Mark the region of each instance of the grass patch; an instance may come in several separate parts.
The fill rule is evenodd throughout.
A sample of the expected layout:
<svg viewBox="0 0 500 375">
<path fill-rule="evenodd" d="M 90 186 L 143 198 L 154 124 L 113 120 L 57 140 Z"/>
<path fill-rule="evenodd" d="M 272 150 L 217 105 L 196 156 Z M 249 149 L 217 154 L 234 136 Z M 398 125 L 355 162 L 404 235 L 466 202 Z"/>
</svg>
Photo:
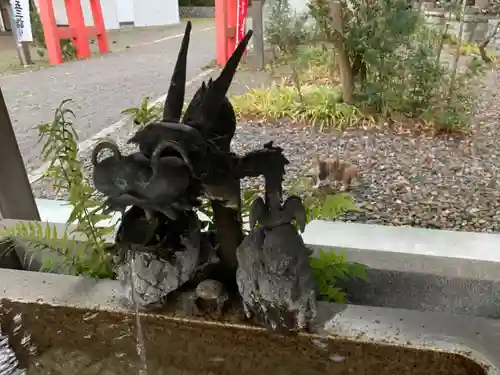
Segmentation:
<svg viewBox="0 0 500 375">
<path fill-rule="evenodd" d="M 242 95 L 232 97 L 231 101 L 238 116 L 248 118 L 263 118 L 269 120 L 278 120 L 284 118 L 288 118 L 300 123 L 312 125 L 322 131 L 332 128 L 341 128 L 354 125 L 363 118 L 358 108 L 342 102 L 342 92 L 339 86 L 308 84 L 302 85 L 300 95 L 296 88 L 282 84 L 275 84 L 269 88 L 252 89 Z"/>
</svg>

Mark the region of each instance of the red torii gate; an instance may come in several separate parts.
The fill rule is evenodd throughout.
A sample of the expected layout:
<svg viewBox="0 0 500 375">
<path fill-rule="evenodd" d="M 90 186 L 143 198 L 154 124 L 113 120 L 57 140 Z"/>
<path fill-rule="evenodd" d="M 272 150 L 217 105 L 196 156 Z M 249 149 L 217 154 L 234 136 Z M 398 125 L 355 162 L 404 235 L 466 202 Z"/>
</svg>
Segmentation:
<svg viewBox="0 0 500 375">
<path fill-rule="evenodd" d="M 56 23 L 53 6 L 53 0 L 38 0 L 41 23 L 42 23 L 49 57 L 50 64 L 56 65 L 63 63 L 63 58 L 60 43 L 60 39 L 71 39 L 76 49 L 77 58 L 90 58 L 91 54 L 88 37 L 95 36 L 98 42 L 99 50 L 102 54 L 109 52 L 109 46 L 105 29 L 100 0 L 89 0 L 94 22 L 94 26 L 86 26 L 83 15 L 81 4 L 81 0 L 65 0 L 65 5 L 69 27 L 58 27 Z"/>
<path fill-rule="evenodd" d="M 218 65 L 221 66 L 225 65 L 229 57 L 234 50 L 236 45 L 236 33 L 237 11 L 237 0 L 215 0 L 216 39 L 216 60 Z"/>
<path fill-rule="evenodd" d="M 236 48 L 236 44 L 243 38 L 246 32 L 245 28 L 248 11 L 248 0 L 215 0 L 216 41 L 216 61 L 219 66 L 224 66 L 228 59 Z"/>
</svg>

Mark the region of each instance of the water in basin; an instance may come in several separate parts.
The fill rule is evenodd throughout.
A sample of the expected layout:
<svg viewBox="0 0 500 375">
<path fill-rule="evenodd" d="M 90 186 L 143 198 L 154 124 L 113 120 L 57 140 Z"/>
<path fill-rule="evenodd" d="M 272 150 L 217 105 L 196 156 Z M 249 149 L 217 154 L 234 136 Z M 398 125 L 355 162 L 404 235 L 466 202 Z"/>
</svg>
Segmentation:
<svg viewBox="0 0 500 375">
<path fill-rule="evenodd" d="M 9 333 L 10 343 L 22 368 L 27 368 L 27 375 L 66 375 L 70 374 L 87 375 L 135 375 L 139 374 L 158 375 L 232 375 L 236 374 L 251 375 L 271 374 L 276 375 L 322 375 L 326 374 L 353 375 L 391 375 L 402 373 L 409 375 L 481 375 L 487 373 L 480 365 L 463 356 L 427 350 L 418 350 L 400 347 L 301 335 L 283 337 L 248 327 L 192 320 L 187 321 L 180 318 L 155 315 L 142 316 L 141 321 L 146 358 L 146 364 L 137 349 L 137 327 L 135 315 L 131 314 L 103 311 L 88 311 L 74 308 L 58 307 L 43 304 L 2 301 L 1 325 Z M 22 315 L 22 330 L 29 333 L 30 345 L 22 341 L 23 334 L 13 334 L 13 316 Z M 29 345 L 37 350 L 29 350 Z"/>
</svg>

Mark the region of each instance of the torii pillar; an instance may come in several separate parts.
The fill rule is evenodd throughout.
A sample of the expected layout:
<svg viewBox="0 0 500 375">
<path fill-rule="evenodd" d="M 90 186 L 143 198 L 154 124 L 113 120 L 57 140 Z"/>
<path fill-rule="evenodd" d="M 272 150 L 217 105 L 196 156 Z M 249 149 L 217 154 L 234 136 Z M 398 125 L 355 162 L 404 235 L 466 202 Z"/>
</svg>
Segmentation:
<svg viewBox="0 0 500 375">
<path fill-rule="evenodd" d="M 215 10 L 216 32 L 216 61 L 218 66 L 224 66 L 228 59 L 236 47 L 237 5 L 238 0 L 215 0 Z"/>
<path fill-rule="evenodd" d="M 63 63 L 63 58 L 60 43 L 60 39 L 71 39 L 76 49 L 77 58 L 90 58 L 91 54 L 88 37 L 95 36 L 98 42 L 99 50 L 102 54 L 109 52 L 109 48 L 100 1 L 101 0 L 89 0 L 94 22 L 94 26 L 86 26 L 85 23 L 81 6 L 81 0 L 65 0 L 65 5 L 69 27 L 57 27 L 53 6 L 53 0 L 39 0 L 39 7 L 40 17 L 45 37 L 50 63 L 54 65 Z"/>
</svg>

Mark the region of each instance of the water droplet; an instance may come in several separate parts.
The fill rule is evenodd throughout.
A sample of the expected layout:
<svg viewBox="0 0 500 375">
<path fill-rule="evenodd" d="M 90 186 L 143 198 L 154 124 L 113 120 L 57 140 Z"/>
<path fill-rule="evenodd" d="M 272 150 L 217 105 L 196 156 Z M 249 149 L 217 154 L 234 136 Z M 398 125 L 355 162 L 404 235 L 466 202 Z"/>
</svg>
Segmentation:
<svg viewBox="0 0 500 375">
<path fill-rule="evenodd" d="M 86 321 L 91 320 L 98 316 L 98 312 L 94 312 L 96 313 L 86 313 L 82 319 L 84 320 L 82 321 Z"/>
<path fill-rule="evenodd" d="M 220 357 L 214 357 L 209 360 L 212 362 L 224 362 L 224 358 Z"/>
<path fill-rule="evenodd" d="M 322 349 L 325 349 L 326 350 L 328 345 L 326 345 L 328 344 L 322 341 L 317 339 L 314 339 L 312 340 L 313 344 L 314 344 Z"/>
<path fill-rule="evenodd" d="M 333 355 L 329 357 L 330 359 L 331 360 L 335 362 L 340 362 L 345 360 L 346 358 L 346 357 L 336 354 L 334 355 Z"/>
</svg>

